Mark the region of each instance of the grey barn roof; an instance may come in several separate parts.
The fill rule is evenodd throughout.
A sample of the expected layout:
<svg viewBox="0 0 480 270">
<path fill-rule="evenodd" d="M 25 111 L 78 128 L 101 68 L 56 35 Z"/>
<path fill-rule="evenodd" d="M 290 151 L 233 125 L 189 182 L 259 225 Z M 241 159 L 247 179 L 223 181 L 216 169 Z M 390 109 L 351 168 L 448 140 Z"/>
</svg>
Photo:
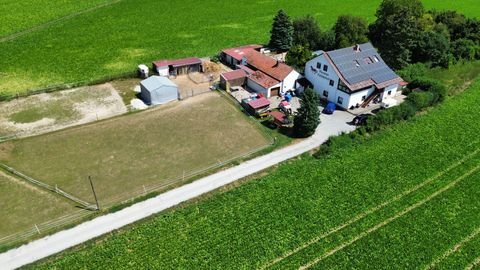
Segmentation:
<svg viewBox="0 0 480 270">
<path fill-rule="evenodd" d="M 356 50 L 356 47 L 350 47 L 327 52 L 328 55 L 346 81 L 351 85 L 357 84 L 357 83 L 371 79 L 377 84 L 378 84 L 399 78 L 392 69 L 388 67 L 371 43 L 359 44 L 359 50 Z"/>
<path fill-rule="evenodd" d="M 152 76 L 140 82 L 145 87 L 145 89 L 149 91 L 153 91 L 164 86 L 170 86 L 177 87 L 177 85 L 167 78 L 166 77 L 156 76 Z"/>
</svg>

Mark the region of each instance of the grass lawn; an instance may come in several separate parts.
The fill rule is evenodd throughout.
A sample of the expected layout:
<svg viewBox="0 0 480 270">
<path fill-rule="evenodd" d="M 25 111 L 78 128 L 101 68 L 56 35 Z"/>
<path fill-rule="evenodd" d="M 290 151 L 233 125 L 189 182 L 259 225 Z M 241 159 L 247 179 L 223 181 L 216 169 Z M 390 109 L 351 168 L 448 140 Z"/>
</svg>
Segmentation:
<svg viewBox="0 0 480 270">
<path fill-rule="evenodd" d="M 76 210 L 75 206 L 64 199 L 52 193 L 38 189 L 18 179 L 0 172 L 0 215 L 3 219 L 0 223 L 0 247 L 1 245 L 1 239 L 12 234 L 28 230 L 34 229 L 35 224 L 39 225 L 50 220 L 66 215 Z"/>
<path fill-rule="evenodd" d="M 94 202 L 87 176 L 93 177 L 98 197 L 103 206 L 115 204 L 130 198 L 135 195 L 142 195 L 145 189 L 174 182 L 181 182 L 183 175 L 215 165 L 270 144 L 270 140 L 229 103 L 217 93 L 209 93 L 179 102 L 171 103 L 148 111 L 127 115 L 88 125 L 34 137 L 8 142 L 11 150 L 5 151 L 0 160 L 22 172 L 44 182 L 55 185 L 81 198 Z"/>
<path fill-rule="evenodd" d="M 480 73 L 480 61 L 471 62 L 459 63 L 453 65 L 448 69 L 437 68 L 435 69 L 429 70 L 427 76 L 440 81 L 446 85 L 450 90 L 450 94 L 456 94 L 461 91 L 467 88 L 474 80 Z"/>
<path fill-rule="evenodd" d="M 311 0 L 303 1 L 290 1 L 286 0 L 253 2 L 248 0 L 229 1 L 202 1 L 190 0 L 169 2 L 165 1 L 147 0 L 140 4 L 133 0 L 124 0 L 113 5 L 105 7 L 53 24 L 47 28 L 38 30 L 10 41 L 0 42 L 0 58 L 3 62 L 0 66 L 0 94 L 21 92 L 51 85 L 72 82 L 89 81 L 132 70 L 140 63 L 150 63 L 156 59 L 212 55 L 227 47 L 253 43 L 264 43 L 268 42 L 272 19 L 278 9 L 283 8 L 293 17 L 311 14 L 319 20 L 323 29 L 331 27 L 338 15 L 348 13 L 364 17 L 371 23 L 375 18 L 374 14 L 381 0 L 364 1 L 360 4 L 356 0 L 336 1 L 332 0 L 320 1 Z M 451 1 L 425 0 L 426 8 L 456 9 L 470 16 L 480 16 L 480 8 L 476 0 L 464 0 L 460 3 Z M 59 13 L 51 4 L 47 4 L 28 14 L 34 17 L 45 17 L 41 14 Z M 2 12 L 9 12 L 23 21 L 24 16 L 19 16 L 21 7 L 16 5 Z M 5 25 L 10 16 L 0 16 L 0 25 Z M 36 1 L 29 0 L 27 4 L 23 0 L 22 8 Z M 237 12 L 240 10 L 248 10 L 248 12 Z"/>
<path fill-rule="evenodd" d="M 451 254 L 447 252 L 466 239 L 480 227 L 480 192 L 480 142 L 478 138 L 480 112 L 477 105 L 480 101 L 480 80 L 466 91 L 410 121 L 402 123 L 374 135 L 363 144 L 346 147 L 321 160 L 304 156 L 273 169 L 265 176 L 228 191 L 211 195 L 207 199 L 187 204 L 111 234 L 99 241 L 92 242 L 35 265 L 37 269 L 131 268 L 232 269 L 250 269 L 264 266 L 268 269 L 297 269 L 302 265 L 317 269 L 342 268 L 364 268 L 383 269 L 392 267 L 402 269 L 422 268 L 433 263 L 463 268 L 479 258 L 478 236 L 466 241 L 462 247 Z"/>
</svg>

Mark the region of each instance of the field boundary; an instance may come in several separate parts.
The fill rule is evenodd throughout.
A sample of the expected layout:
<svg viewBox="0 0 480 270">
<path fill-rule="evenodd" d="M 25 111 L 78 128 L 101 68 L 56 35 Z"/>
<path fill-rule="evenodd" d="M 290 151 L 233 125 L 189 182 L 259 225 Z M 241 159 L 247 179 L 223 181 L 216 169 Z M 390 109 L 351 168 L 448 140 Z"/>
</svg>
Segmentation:
<svg viewBox="0 0 480 270">
<path fill-rule="evenodd" d="M 342 250 L 350 245 L 374 232 L 410 212 L 430 201 L 439 195 L 452 188 L 464 179 L 469 176 L 475 173 L 480 169 L 480 165 L 475 166 L 475 167 L 448 184 L 427 197 L 408 207 L 380 223 L 359 234 L 353 238 L 345 242 L 344 242 L 332 249 L 304 265 L 303 265 L 298 269 L 308 269 L 312 267 L 321 261 L 333 255 L 337 252 Z"/>
<path fill-rule="evenodd" d="M 62 21 L 65 21 L 83 14 L 91 12 L 101 8 L 114 5 L 124 0 L 114 0 L 112 1 L 97 5 L 93 7 L 72 13 L 62 17 L 42 23 L 27 29 L 22 30 L 18 32 L 5 35 L 7 36 L 0 37 L 0 43 L 13 40 L 30 33 L 47 28 L 52 25 Z"/>
<path fill-rule="evenodd" d="M 89 203 L 66 192 L 62 190 L 56 186 L 55 187 L 48 184 L 42 182 L 24 174 L 9 166 L 5 164 L 1 163 L 0 164 L 0 168 L 2 168 L 12 174 L 34 185 L 52 192 L 59 194 L 59 195 L 72 201 L 83 206 L 84 207 L 89 210 L 98 210 L 96 206 L 96 205 Z"/>
<path fill-rule="evenodd" d="M 439 178 L 462 164 L 480 152 L 480 148 L 456 162 L 451 165 L 444 170 L 438 173 L 419 184 L 384 202 L 356 216 L 344 223 L 339 225 L 320 235 L 312 239 L 304 244 L 277 258 L 258 268 L 259 270 L 263 270 L 268 268 L 293 255 L 303 250 L 325 238 L 347 227 L 369 215 L 374 213 L 392 203 L 397 201 L 410 194 L 416 191 Z M 474 145 L 475 143 L 471 144 Z"/>
<path fill-rule="evenodd" d="M 479 265 L 480 265 L 480 256 L 478 257 L 470 264 L 466 267 L 465 266 L 465 270 L 471 270 L 475 267 Z"/>
<path fill-rule="evenodd" d="M 480 234 L 480 226 L 473 231 L 473 232 L 456 244 L 455 245 L 440 256 L 433 260 L 433 262 L 426 267 L 425 268 L 426 270 L 434 268 L 435 266 L 443 260 L 447 258 L 451 255 L 456 252 L 461 248 L 467 243 L 473 239 L 478 235 Z"/>
</svg>

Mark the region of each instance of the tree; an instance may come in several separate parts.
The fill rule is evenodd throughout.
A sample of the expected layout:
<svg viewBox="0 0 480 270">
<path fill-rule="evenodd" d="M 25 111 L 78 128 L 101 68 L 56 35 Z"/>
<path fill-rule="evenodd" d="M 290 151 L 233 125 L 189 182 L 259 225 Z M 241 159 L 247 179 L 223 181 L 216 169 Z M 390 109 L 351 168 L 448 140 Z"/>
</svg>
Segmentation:
<svg viewBox="0 0 480 270">
<path fill-rule="evenodd" d="M 300 102 L 301 106 L 298 110 L 298 112 L 295 116 L 294 121 L 294 127 L 293 127 L 295 135 L 299 137 L 308 137 L 313 135 L 320 122 L 320 112 L 318 107 L 320 100 L 319 96 L 312 88 L 308 88 L 303 92 L 302 98 Z"/>
<path fill-rule="evenodd" d="M 452 53 L 456 60 L 471 60 L 475 59 L 477 47 L 473 41 L 466 39 L 460 39 L 452 43 Z"/>
<path fill-rule="evenodd" d="M 466 37 L 468 28 L 467 27 L 467 19 L 464 15 L 459 13 L 455 11 L 447 10 L 448 11 L 433 12 L 435 21 L 437 24 L 441 24 L 446 25 L 450 33 L 450 36 L 452 41 L 460 39 Z"/>
<path fill-rule="evenodd" d="M 368 41 L 367 32 L 368 34 L 368 25 L 365 19 L 357 17 L 350 15 L 343 15 L 338 17 L 336 24 L 334 26 L 336 48 L 341 48 L 348 47 L 357 44 L 364 43 Z"/>
<path fill-rule="evenodd" d="M 304 68 L 307 61 L 309 61 L 312 57 L 312 51 L 307 48 L 309 47 L 305 47 L 301 45 L 295 45 L 291 47 L 286 56 L 286 64 L 292 66 L 298 71 L 302 73 L 303 73 Z"/>
<path fill-rule="evenodd" d="M 269 45 L 272 49 L 279 51 L 286 51 L 292 46 L 293 38 L 293 31 L 294 33 L 293 25 L 290 18 L 283 10 L 279 10 L 277 14 L 274 18 L 273 21 L 270 40 Z"/>
<path fill-rule="evenodd" d="M 448 68 L 450 60 L 450 42 L 448 38 L 444 35 L 439 33 L 433 32 L 423 32 L 421 37 L 417 43 L 417 49 L 413 51 L 412 58 L 412 62 L 416 62 L 429 63 L 434 67 L 438 66 Z"/>
<path fill-rule="evenodd" d="M 307 16 L 295 19 L 293 22 L 294 33 L 293 36 L 293 45 L 300 45 L 304 47 L 307 47 L 312 50 L 316 50 L 319 49 L 320 40 L 322 35 L 321 30 L 317 22 L 313 16 L 307 15 Z"/>
<path fill-rule="evenodd" d="M 419 0 L 384 0 L 380 6 L 376 13 L 377 19 L 369 28 L 369 36 L 373 43 L 379 50 L 384 60 L 395 69 L 399 69 L 412 62 L 411 58 L 416 42 L 419 38 L 423 30 L 422 25 L 419 18 L 423 18 L 424 12 L 424 8 L 422 4 Z"/>
<path fill-rule="evenodd" d="M 329 31 L 322 32 L 319 44 L 319 48 L 324 51 L 328 51 L 336 49 L 335 38 L 335 33 L 333 30 L 329 30 Z"/>
</svg>

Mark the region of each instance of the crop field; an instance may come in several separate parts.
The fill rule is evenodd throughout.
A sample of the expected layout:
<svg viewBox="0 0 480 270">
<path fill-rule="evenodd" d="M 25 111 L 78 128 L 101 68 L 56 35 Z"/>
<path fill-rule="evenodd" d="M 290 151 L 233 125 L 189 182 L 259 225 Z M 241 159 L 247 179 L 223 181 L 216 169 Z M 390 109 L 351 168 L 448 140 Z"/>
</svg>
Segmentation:
<svg viewBox="0 0 480 270">
<path fill-rule="evenodd" d="M 2 220 L 0 223 L 0 243 L 2 238 L 21 231 L 30 230 L 34 228 L 35 224 L 39 225 L 50 220 L 63 216 L 75 210 L 74 205 L 52 193 L 33 187 L 26 183 L 14 177 L 7 175 L 0 171 L 0 213 Z"/>
<path fill-rule="evenodd" d="M 259 149 L 270 144 L 270 140 L 235 108 L 217 93 L 210 93 L 166 105 L 149 111 L 132 114 L 39 136 L 6 142 L 0 160 L 19 171 L 45 183 L 58 187 L 86 201 L 94 202 L 88 176 L 93 178 L 97 195 L 102 206 L 110 206 L 159 187 L 180 183 L 193 172 L 217 165 Z"/>
<path fill-rule="evenodd" d="M 181 1 L 147 0 L 140 3 L 134 0 L 106 1 L 64 1 L 58 6 L 57 2 L 28 0 L 20 2 L 9 1 L 0 11 L 0 35 L 27 29 L 39 24 L 107 2 L 113 3 L 67 19 L 58 21 L 9 40 L 0 41 L 0 94 L 11 94 L 58 84 L 89 81 L 133 70 L 140 63 L 149 63 L 154 60 L 165 58 L 176 58 L 190 56 L 209 56 L 227 47 L 252 43 L 267 43 L 272 19 L 278 9 L 283 8 L 293 17 L 311 14 L 319 20 L 323 29 L 330 28 L 338 15 L 348 13 L 364 17 L 371 23 L 374 19 L 374 14 L 381 0 L 364 1 L 360 4 L 356 0 L 338 1 L 331 0 L 321 1 L 251 1 L 247 0 L 231 1 L 201 1 L 191 0 Z M 480 16 L 480 7 L 476 0 L 451 1 L 433 0 L 424 0 L 426 8 L 449 9 L 456 9 L 470 16 Z M 25 16 L 32 20 L 24 20 Z"/>
<path fill-rule="evenodd" d="M 274 169 L 267 175 L 231 190 L 215 194 L 202 201 L 190 203 L 106 236 L 100 241 L 92 242 L 35 265 L 39 269 L 129 268 L 234 269 L 328 269 L 332 268 L 351 269 L 367 268 L 376 269 L 396 268 L 401 269 L 423 268 L 458 269 L 478 266 L 480 254 L 480 168 L 479 111 L 477 105 L 480 101 L 480 81 L 476 81 L 468 91 L 449 99 L 443 104 L 409 122 L 401 123 L 392 128 L 376 134 L 362 144 L 343 148 L 322 159 L 307 157 L 290 161 Z"/>
</svg>

